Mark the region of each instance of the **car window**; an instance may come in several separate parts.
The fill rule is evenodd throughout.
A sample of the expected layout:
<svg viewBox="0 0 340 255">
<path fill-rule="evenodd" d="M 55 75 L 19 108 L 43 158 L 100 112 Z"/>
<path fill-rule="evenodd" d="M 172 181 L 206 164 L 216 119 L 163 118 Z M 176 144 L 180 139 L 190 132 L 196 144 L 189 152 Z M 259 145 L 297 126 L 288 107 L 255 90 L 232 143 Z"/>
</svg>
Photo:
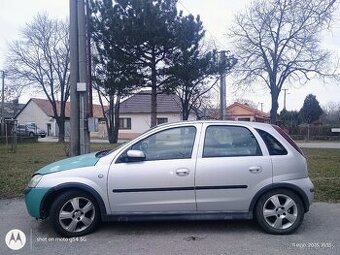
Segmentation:
<svg viewBox="0 0 340 255">
<path fill-rule="evenodd" d="M 256 130 L 260 135 L 265 143 L 268 149 L 270 155 L 285 155 L 288 153 L 284 146 L 273 136 L 267 132 L 263 130 L 259 129 L 256 129 Z"/>
<path fill-rule="evenodd" d="M 261 150 L 256 139 L 250 130 L 244 127 L 234 126 L 209 126 L 206 130 L 203 152 L 203 157 L 223 157 L 246 156 L 261 156 L 262 154 Z"/>
<path fill-rule="evenodd" d="M 144 152 L 146 156 L 146 161 L 157 160 L 182 159 L 191 158 L 196 132 L 196 128 L 192 126 L 188 127 L 182 127 L 174 128 L 159 132 L 148 137 L 142 140 L 135 144 L 130 148 L 133 150 L 140 150 Z"/>
</svg>

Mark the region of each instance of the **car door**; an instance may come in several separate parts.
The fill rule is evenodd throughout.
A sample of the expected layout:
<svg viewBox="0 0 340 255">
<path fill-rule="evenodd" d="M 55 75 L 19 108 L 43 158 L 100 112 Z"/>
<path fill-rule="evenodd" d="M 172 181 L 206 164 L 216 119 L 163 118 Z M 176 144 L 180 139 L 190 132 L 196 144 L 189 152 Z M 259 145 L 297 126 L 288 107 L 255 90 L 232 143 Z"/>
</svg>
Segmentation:
<svg viewBox="0 0 340 255">
<path fill-rule="evenodd" d="M 204 124 L 201 140 L 202 142 L 198 154 L 196 172 L 195 178 L 197 211 L 226 211 L 230 212 L 247 211 L 251 201 L 257 191 L 266 185 L 272 183 L 272 163 L 264 144 L 254 129 L 242 125 Z"/>
<path fill-rule="evenodd" d="M 196 138 L 200 131 L 201 125 L 195 124 L 196 125 L 183 126 L 168 128 L 158 131 L 143 139 L 138 141 L 124 151 L 110 168 L 108 179 L 108 190 L 111 209 L 112 213 L 127 212 L 173 212 L 196 211 L 194 187 L 194 179 L 195 161 L 197 153 L 198 142 Z M 127 158 L 127 151 L 130 149 L 143 151 L 146 156 L 145 160 L 137 162 L 129 162 Z"/>
</svg>

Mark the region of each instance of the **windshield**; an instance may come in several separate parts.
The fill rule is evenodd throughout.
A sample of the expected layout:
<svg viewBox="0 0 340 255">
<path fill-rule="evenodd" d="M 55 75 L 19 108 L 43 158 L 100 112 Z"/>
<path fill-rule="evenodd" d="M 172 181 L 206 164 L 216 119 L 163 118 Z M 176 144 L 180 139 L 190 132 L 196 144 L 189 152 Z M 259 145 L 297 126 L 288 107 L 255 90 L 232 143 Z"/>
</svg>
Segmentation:
<svg viewBox="0 0 340 255">
<path fill-rule="evenodd" d="M 113 149 L 107 149 L 99 151 L 95 154 L 96 159 L 97 158 L 101 158 L 108 155 L 113 152 L 119 149 L 124 145 L 127 143 L 123 143 L 121 144 L 115 148 Z"/>
</svg>

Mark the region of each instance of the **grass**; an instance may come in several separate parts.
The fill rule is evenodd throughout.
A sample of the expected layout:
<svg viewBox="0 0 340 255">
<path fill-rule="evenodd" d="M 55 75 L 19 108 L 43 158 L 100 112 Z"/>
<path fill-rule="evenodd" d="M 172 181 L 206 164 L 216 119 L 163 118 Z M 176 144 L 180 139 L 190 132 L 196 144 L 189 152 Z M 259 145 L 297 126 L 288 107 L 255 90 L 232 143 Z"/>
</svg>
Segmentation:
<svg viewBox="0 0 340 255">
<path fill-rule="evenodd" d="M 5 198 L 22 197 L 22 193 L 33 173 L 42 166 L 60 159 L 65 158 L 65 145 L 57 143 L 38 143 L 34 144 L 18 144 L 16 153 L 8 153 L 4 145 L 0 145 L 0 198 Z M 340 202 L 340 149 L 303 149 L 308 161 L 309 171 L 310 176 L 316 188 L 316 201 Z M 103 144 L 91 144 L 91 151 L 97 151 L 103 149 L 107 149 L 115 147 L 117 145 Z"/>
<path fill-rule="evenodd" d="M 18 144 L 16 152 L 17 153 L 7 152 L 6 146 L 0 144 L 0 198 L 10 198 L 23 196 L 23 191 L 25 188 L 33 173 L 41 167 L 58 160 L 65 158 L 65 145 L 60 143 L 35 143 L 31 144 Z M 117 146 L 116 145 L 104 144 L 91 144 L 91 151 L 97 151 L 103 149 L 109 149 Z"/>
<path fill-rule="evenodd" d="M 319 201 L 336 202 L 340 202 L 340 149 L 309 149 L 305 148 L 303 150 L 307 158 L 309 170 L 309 174 L 315 186 L 316 192 L 316 200 Z"/>
</svg>

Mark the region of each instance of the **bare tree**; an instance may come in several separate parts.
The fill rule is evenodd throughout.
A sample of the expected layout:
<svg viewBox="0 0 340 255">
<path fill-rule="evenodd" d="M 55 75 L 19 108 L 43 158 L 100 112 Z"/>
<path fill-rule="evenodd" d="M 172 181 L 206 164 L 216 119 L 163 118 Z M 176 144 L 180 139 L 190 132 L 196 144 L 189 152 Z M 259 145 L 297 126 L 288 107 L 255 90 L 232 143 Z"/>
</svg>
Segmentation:
<svg viewBox="0 0 340 255">
<path fill-rule="evenodd" d="M 243 84 L 250 86 L 257 80 L 262 80 L 270 90 L 272 101 L 271 112 L 271 118 L 272 124 L 276 122 L 279 95 L 283 86 L 287 82 L 297 82 L 303 85 L 309 80 L 316 76 L 330 76 L 335 74 L 329 73 L 330 53 L 320 47 L 320 43 L 321 31 L 328 26 L 335 8 L 335 0 L 261 0 L 254 3 L 244 12 L 235 16 L 235 23 L 231 29 L 230 35 L 232 38 L 236 50 L 235 54 L 239 60 L 239 69 L 237 74 Z"/>
<path fill-rule="evenodd" d="M 4 102 L 10 102 L 19 98 L 22 92 L 22 87 L 14 85 L 8 85 L 4 87 Z M 0 102 L 2 99 L 2 97 L 0 93 Z"/>
<path fill-rule="evenodd" d="M 59 142 L 63 142 L 65 134 L 65 106 L 69 96 L 69 65 L 70 61 L 69 34 L 68 24 L 59 20 L 50 19 L 46 14 L 38 14 L 22 31 L 20 39 L 12 42 L 9 49 L 9 55 L 7 61 L 7 72 L 10 79 L 19 81 L 26 86 L 31 86 L 36 87 L 43 91 L 48 99 L 52 106 L 54 118 L 56 119 L 59 131 Z"/>
<path fill-rule="evenodd" d="M 236 98 L 235 101 L 236 102 L 241 104 L 248 105 L 248 106 L 253 108 L 256 109 L 258 108 L 258 104 L 253 101 L 249 99 L 241 98 Z"/>
<path fill-rule="evenodd" d="M 329 124 L 340 124 L 340 102 L 330 102 L 325 106 L 323 107 L 324 113 L 325 114 L 321 117 L 323 122 Z"/>
</svg>

